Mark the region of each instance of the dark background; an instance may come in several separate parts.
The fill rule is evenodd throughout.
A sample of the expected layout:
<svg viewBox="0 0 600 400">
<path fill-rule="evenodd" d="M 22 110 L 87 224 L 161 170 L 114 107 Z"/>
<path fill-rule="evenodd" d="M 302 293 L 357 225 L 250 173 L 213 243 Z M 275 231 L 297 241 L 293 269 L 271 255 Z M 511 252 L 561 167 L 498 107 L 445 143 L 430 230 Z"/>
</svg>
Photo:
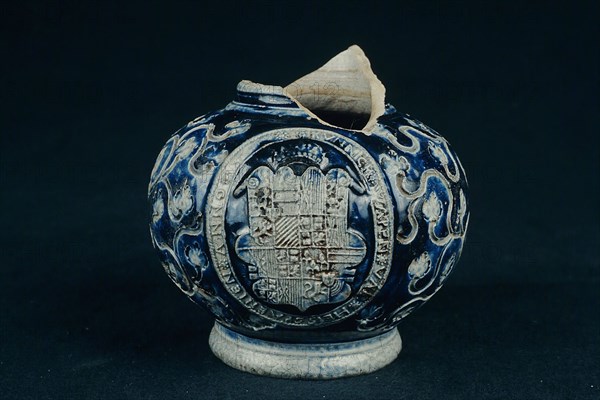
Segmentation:
<svg viewBox="0 0 600 400">
<path fill-rule="evenodd" d="M 206 3 L 2 3 L 0 101 L 0 221 L 0 399 L 210 399 L 312 398 L 317 399 L 483 398 L 512 399 L 600 399 L 599 127 L 599 12 L 595 3 L 503 2 L 400 2 L 386 5 L 373 2 L 267 3 L 248 5 L 219 1 Z M 445 134 L 460 156 L 469 177 L 472 209 L 471 224 L 463 256 L 448 284 L 428 304 L 400 324 L 405 349 L 392 365 L 370 375 L 327 382 L 288 381 L 253 376 L 226 367 L 211 354 L 207 341 L 213 318 L 185 298 L 165 275 L 151 246 L 147 225 L 146 186 L 155 157 L 171 133 L 195 117 L 223 106 L 232 99 L 239 79 L 284 85 L 311 71 L 354 42 L 362 46 L 387 89 L 387 101 Z"/>
</svg>

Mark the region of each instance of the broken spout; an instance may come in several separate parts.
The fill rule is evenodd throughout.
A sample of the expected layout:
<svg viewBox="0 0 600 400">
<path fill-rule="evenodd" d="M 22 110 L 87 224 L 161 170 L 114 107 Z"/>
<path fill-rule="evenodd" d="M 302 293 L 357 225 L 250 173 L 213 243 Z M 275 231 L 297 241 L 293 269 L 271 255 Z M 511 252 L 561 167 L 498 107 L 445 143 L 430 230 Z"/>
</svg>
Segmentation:
<svg viewBox="0 0 600 400">
<path fill-rule="evenodd" d="M 317 70 L 302 77 L 284 88 L 287 95 L 309 114 L 325 124 L 352 130 L 369 131 L 384 112 L 385 108 L 385 88 L 371 69 L 370 62 L 361 48 L 354 44 L 346 50 L 338 54 Z"/>
</svg>

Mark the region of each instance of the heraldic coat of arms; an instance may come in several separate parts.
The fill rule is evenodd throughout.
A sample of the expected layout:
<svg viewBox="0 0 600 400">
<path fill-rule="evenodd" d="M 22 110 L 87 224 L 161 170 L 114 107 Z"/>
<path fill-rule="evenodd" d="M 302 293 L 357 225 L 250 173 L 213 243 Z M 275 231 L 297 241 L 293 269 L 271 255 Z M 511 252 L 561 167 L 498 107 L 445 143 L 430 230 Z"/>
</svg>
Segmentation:
<svg viewBox="0 0 600 400">
<path fill-rule="evenodd" d="M 289 167 L 284 165 L 273 172 L 269 167 L 261 166 L 254 170 L 246 180 L 249 234 L 241 235 L 236 244 L 236 253 L 248 264 L 250 280 L 254 281 L 252 288 L 257 296 L 269 303 L 292 305 L 303 311 L 314 305 L 340 303 L 350 296 L 356 266 L 364 259 L 366 252 L 365 242 L 358 233 L 348 228 L 348 201 L 351 179 L 346 171 L 337 167 L 324 174 L 320 169 L 313 166 L 308 168 L 299 176 Z"/>
</svg>

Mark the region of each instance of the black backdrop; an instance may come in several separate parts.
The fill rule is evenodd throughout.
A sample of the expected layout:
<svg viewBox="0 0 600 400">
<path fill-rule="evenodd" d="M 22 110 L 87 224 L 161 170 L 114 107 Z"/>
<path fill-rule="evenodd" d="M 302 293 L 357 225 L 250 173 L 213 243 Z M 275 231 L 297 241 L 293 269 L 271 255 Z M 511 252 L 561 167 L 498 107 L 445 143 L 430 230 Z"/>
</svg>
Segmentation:
<svg viewBox="0 0 600 400">
<path fill-rule="evenodd" d="M 480 398 L 519 399 L 600 398 L 599 129 L 599 11 L 593 2 L 550 6 L 547 2 L 396 2 L 391 4 L 274 2 L 246 5 L 222 1 L 210 3 L 21 3 L 1 6 L 1 136 L 0 399 L 162 399 L 313 398 L 317 399 Z M 207 341 L 213 318 L 185 298 L 166 278 L 151 247 L 147 227 L 146 184 L 155 158 L 168 135 L 191 119 L 230 102 L 239 79 L 286 85 L 355 42 L 362 46 L 387 89 L 389 102 L 429 124 L 448 138 L 463 161 L 471 186 L 472 217 L 464 255 L 447 285 L 428 304 L 400 324 L 405 347 L 397 361 L 372 375 L 326 382 L 287 381 L 253 376 L 224 366 L 210 353 Z"/>
</svg>

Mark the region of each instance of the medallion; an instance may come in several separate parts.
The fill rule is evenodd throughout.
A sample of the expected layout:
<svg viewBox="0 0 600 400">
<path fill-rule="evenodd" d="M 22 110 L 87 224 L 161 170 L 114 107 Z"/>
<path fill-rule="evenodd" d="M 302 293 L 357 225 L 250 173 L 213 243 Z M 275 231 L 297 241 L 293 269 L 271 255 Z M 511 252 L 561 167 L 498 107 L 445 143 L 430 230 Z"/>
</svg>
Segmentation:
<svg viewBox="0 0 600 400">
<path fill-rule="evenodd" d="M 217 273 L 226 290 L 248 309 L 263 317 L 284 325 L 303 327 L 316 327 L 331 324 L 355 314 L 383 287 L 390 268 L 393 239 L 393 206 L 380 170 L 373 158 L 355 142 L 339 134 L 317 129 L 288 128 L 263 133 L 246 141 L 225 160 L 216 176 L 212 192 L 208 195 L 207 235 L 211 256 L 215 263 Z M 365 237 L 349 223 L 349 209 L 361 207 L 364 211 L 368 236 L 376 240 L 368 258 Z M 234 213 L 245 213 L 242 220 L 245 224 L 228 247 L 225 221 L 230 203 L 235 204 Z M 246 286 L 232 265 L 231 253 L 243 262 L 242 273 L 253 283 Z M 333 305 L 337 306 L 322 313 L 305 313 L 314 305 Z M 271 306 L 285 303 L 294 306 L 295 312 L 287 312 Z M 253 165 L 256 159 L 266 159 L 266 165 Z M 328 158 L 322 150 L 325 146 L 335 157 Z"/>
</svg>

